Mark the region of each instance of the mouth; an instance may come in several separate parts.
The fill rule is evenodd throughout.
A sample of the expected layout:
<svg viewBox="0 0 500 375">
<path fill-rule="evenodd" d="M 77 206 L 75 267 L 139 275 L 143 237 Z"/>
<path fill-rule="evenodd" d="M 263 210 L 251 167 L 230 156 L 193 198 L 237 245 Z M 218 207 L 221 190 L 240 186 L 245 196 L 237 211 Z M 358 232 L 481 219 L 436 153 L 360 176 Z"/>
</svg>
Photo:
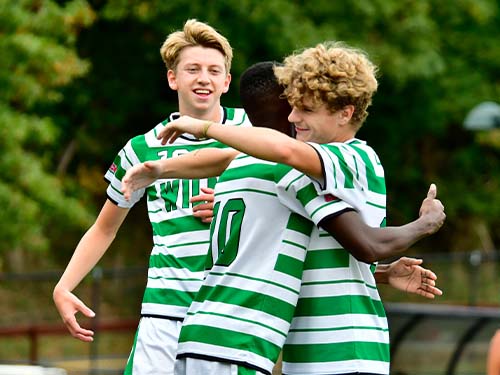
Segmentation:
<svg viewBox="0 0 500 375">
<path fill-rule="evenodd" d="M 200 96 L 205 97 L 211 94 L 211 91 L 207 89 L 197 89 L 193 90 L 196 95 Z"/>
</svg>

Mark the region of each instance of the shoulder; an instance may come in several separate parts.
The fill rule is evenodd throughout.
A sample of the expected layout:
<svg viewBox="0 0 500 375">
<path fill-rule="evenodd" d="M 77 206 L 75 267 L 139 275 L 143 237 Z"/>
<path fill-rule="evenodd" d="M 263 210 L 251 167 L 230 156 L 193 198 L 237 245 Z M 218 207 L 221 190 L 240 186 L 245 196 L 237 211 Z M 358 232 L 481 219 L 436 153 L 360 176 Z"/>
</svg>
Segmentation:
<svg viewBox="0 0 500 375">
<path fill-rule="evenodd" d="M 224 124 L 231 125 L 247 126 L 251 126 L 251 124 L 245 111 L 243 108 L 239 108 L 223 107 L 224 111 Z"/>
</svg>

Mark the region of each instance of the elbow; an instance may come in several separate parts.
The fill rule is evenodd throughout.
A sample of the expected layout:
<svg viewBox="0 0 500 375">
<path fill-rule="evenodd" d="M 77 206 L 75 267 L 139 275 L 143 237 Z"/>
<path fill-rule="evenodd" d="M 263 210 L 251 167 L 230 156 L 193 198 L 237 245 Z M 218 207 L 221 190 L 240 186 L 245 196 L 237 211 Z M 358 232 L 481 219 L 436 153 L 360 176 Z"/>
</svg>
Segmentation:
<svg viewBox="0 0 500 375">
<path fill-rule="evenodd" d="M 375 244 L 367 244 L 355 252 L 350 253 L 359 261 L 370 264 L 375 263 L 388 257 L 384 255 L 383 249 Z"/>
</svg>

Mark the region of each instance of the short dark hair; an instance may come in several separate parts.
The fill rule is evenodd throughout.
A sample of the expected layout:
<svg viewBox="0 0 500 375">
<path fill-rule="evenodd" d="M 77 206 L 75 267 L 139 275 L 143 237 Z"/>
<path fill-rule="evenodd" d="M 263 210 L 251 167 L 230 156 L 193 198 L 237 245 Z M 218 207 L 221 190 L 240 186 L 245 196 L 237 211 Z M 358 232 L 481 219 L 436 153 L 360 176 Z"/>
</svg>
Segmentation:
<svg viewBox="0 0 500 375">
<path fill-rule="evenodd" d="M 288 122 L 287 118 L 291 109 L 286 99 L 283 95 L 283 86 L 280 85 L 274 73 L 274 67 L 282 64 L 272 61 L 263 61 L 252 65 L 244 71 L 240 78 L 240 97 L 241 103 L 247 114 L 250 120 L 254 126 L 263 126 L 275 129 L 289 135 L 292 134 L 291 126 Z"/>
</svg>

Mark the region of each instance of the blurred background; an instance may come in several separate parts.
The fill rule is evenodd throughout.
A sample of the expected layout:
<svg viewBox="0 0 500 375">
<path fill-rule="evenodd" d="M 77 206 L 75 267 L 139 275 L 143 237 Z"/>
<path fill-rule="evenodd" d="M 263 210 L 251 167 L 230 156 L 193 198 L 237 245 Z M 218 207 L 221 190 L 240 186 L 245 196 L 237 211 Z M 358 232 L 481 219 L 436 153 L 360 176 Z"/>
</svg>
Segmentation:
<svg viewBox="0 0 500 375">
<path fill-rule="evenodd" d="M 239 106 L 238 81 L 243 69 L 260 60 L 280 60 L 295 50 L 327 40 L 341 40 L 367 51 L 379 68 L 379 86 L 367 121 L 358 135 L 376 149 L 386 170 L 388 206 L 387 225 L 399 225 L 416 218 L 430 183 L 438 184 L 438 197 L 446 206 L 447 220 L 440 232 L 414 245 L 407 254 L 424 258 L 425 266 L 435 271 L 444 295 L 432 301 L 380 287 L 390 318 L 393 374 L 484 374 L 488 341 L 500 324 L 500 105 L 500 0 L 190 0 L 0 0 L 0 364 L 35 364 L 66 369 L 68 374 L 119 374 L 129 352 L 138 318 L 151 243 L 151 231 L 144 203 L 133 208 L 114 243 L 96 269 L 75 292 L 99 314 L 97 319 L 82 322 L 100 331 L 94 344 L 79 343 L 66 332 L 52 302 L 52 290 L 81 236 L 93 222 L 105 199 L 104 174 L 116 154 L 130 137 L 146 132 L 178 107 L 176 93 L 169 89 L 159 49 L 167 34 L 182 27 L 188 17 L 207 22 L 228 38 L 234 49 L 231 90 L 221 98 L 224 105 Z"/>
</svg>

